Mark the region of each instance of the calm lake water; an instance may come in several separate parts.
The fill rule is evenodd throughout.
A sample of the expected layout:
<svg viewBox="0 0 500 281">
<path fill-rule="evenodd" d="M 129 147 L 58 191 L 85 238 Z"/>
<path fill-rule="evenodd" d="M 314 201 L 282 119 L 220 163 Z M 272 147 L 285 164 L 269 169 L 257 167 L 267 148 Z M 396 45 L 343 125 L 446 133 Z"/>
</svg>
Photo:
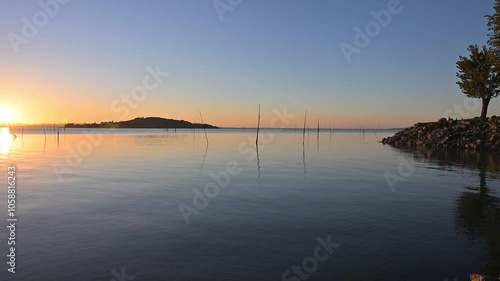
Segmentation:
<svg viewBox="0 0 500 281">
<path fill-rule="evenodd" d="M 356 131 L 309 132 L 304 139 L 300 130 L 261 131 L 261 143 L 256 151 L 254 130 L 208 130 L 208 148 L 203 131 L 183 130 L 88 130 L 68 129 L 58 137 L 52 131 L 45 137 L 42 130 L 16 130 L 17 137 L 14 141 L 3 129 L 0 144 L 1 171 L 0 178 L 7 186 L 7 165 L 15 164 L 17 168 L 17 233 L 16 274 L 7 273 L 7 190 L 0 190 L 0 249 L 2 258 L 0 280 L 135 280 L 437 280 L 467 280 L 470 273 L 480 273 L 500 277 L 500 156 L 488 154 L 400 150 L 378 143 L 382 139 L 395 131 L 368 131 L 363 135 Z"/>
</svg>

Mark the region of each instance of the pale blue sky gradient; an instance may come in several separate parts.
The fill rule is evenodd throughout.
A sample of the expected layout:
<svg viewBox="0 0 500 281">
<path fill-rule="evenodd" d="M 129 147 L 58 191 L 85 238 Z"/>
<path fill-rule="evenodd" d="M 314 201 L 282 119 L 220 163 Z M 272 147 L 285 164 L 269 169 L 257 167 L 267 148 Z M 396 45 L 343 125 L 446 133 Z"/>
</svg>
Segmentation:
<svg viewBox="0 0 500 281">
<path fill-rule="evenodd" d="M 19 120 L 27 123 L 60 121 L 89 122 L 120 119 L 110 108 L 111 102 L 138 84 L 146 74 L 145 67 L 158 65 L 172 74 L 130 113 L 130 117 L 151 115 L 198 121 L 198 108 L 202 111 L 207 122 L 223 126 L 251 126 L 255 121 L 257 105 L 262 103 L 264 118 L 269 118 L 273 107 L 288 106 L 289 111 L 302 115 L 308 109 L 312 127 L 318 117 L 337 127 L 377 126 L 390 127 L 408 126 L 416 122 L 436 120 L 455 104 L 463 103 L 464 98 L 456 84 L 456 62 L 459 55 L 465 55 L 468 44 L 486 44 L 487 32 L 485 15 L 493 12 L 493 1 L 463 0 L 458 1 L 430 0 L 411 1 L 402 0 L 403 12 L 394 16 L 389 25 L 349 64 L 338 47 L 342 41 L 352 43 L 356 26 L 362 27 L 373 19 L 370 10 L 378 11 L 387 7 L 388 0 L 320 1 L 291 0 L 271 1 L 245 0 L 231 12 L 226 13 L 224 21 L 220 20 L 211 1 L 191 0 L 149 1 L 74 1 L 62 6 L 58 14 L 27 44 L 21 45 L 19 54 L 14 52 L 7 36 L 10 31 L 21 35 L 22 17 L 31 18 L 40 8 L 38 1 L 3 1 L 0 13 L 0 104 L 14 108 Z M 500 114 L 500 101 L 494 99 L 490 106 L 490 114 Z"/>
</svg>

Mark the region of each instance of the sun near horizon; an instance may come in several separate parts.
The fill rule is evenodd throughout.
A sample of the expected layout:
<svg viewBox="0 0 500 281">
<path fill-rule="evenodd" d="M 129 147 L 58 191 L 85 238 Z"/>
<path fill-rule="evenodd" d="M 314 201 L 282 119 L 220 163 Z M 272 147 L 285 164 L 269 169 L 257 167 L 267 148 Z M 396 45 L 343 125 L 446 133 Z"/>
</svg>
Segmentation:
<svg viewBox="0 0 500 281">
<path fill-rule="evenodd" d="M 7 108 L 0 108 L 0 124 L 5 124 L 9 123 L 13 121 L 13 113 L 11 109 Z"/>
<path fill-rule="evenodd" d="M 219 20 L 211 6 L 193 6 L 188 2 L 161 2 L 149 5 L 140 2 L 128 1 L 121 4 L 121 10 L 136 17 L 126 18 L 113 3 L 98 3 L 100 15 L 95 14 L 95 3 L 83 2 L 75 5 L 62 5 L 59 10 L 66 17 L 55 17 L 35 36 L 12 46 L 6 35 L 4 44 L 0 44 L 0 109 L 0 121 L 23 124 L 84 123 L 131 120 L 137 117 L 161 117 L 200 123 L 198 110 L 202 111 L 205 123 L 221 127 L 256 127 L 258 104 L 262 106 L 262 127 L 269 127 L 274 108 L 280 109 L 286 106 L 296 117 L 287 127 L 302 128 L 304 112 L 308 111 L 307 127 L 316 128 L 318 119 L 321 127 L 350 128 L 398 128 L 410 126 L 420 121 L 436 121 L 448 112 L 456 116 L 467 101 L 456 83 L 456 62 L 472 42 L 487 43 L 484 15 L 492 12 L 491 3 L 473 1 L 457 3 L 453 8 L 444 2 L 435 3 L 434 10 L 420 2 L 401 2 L 402 15 L 393 15 L 394 24 L 380 29 L 380 33 L 356 53 L 346 58 L 341 46 L 352 45 L 357 35 L 356 27 L 363 29 L 371 10 L 378 11 L 387 7 L 376 1 L 366 2 L 363 9 L 350 2 L 321 1 L 305 7 L 293 0 L 289 5 L 292 12 L 288 13 L 280 4 L 254 3 L 228 14 L 224 21 Z M 5 3 L 5 15 L 1 18 L 4 34 L 23 35 L 23 19 L 31 9 L 38 7 L 35 3 L 14 1 Z M 500 115 L 500 99 L 491 100 L 489 115 Z M 434 24 L 442 21 L 442 15 L 433 11 L 446 11 L 446 24 Z M 414 25 L 423 18 L 427 19 L 417 30 Z M 466 113 L 478 117 L 480 108 Z M 275 22 L 275 15 L 280 15 L 280 25 Z"/>
</svg>

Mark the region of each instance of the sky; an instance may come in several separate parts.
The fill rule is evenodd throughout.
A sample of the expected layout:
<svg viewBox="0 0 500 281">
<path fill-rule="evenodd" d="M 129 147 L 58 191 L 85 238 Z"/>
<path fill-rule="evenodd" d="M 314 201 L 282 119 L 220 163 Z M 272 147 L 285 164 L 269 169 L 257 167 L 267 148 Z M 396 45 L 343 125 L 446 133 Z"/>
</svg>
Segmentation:
<svg viewBox="0 0 500 281">
<path fill-rule="evenodd" d="M 28 124 L 73 122 L 77 123 L 127 120 L 139 117 L 154 116 L 200 122 L 199 110 L 203 113 L 204 122 L 223 127 L 256 127 L 259 103 L 262 117 L 261 126 L 268 127 L 275 114 L 272 109 L 284 110 L 296 116 L 285 127 L 301 127 L 307 109 L 309 127 L 315 127 L 319 118 L 322 127 L 348 128 L 405 127 L 421 121 L 435 121 L 444 116 L 463 117 L 478 115 L 481 107 L 465 98 L 456 84 L 456 62 L 460 55 L 466 55 L 469 44 L 486 44 L 488 32 L 484 15 L 493 13 L 493 0 L 346 0 L 342 1 L 322 0 L 311 1 L 299 0 L 166 0 L 130 1 L 107 0 L 60 0 L 24 1 L 0 0 L 0 110 L 12 113 L 11 122 Z M 490 102 L 489 115 L 500 115 L 500 98 Z M 369 41 L 353 40 L 360 30 Z M 341 46 L 357 51 L 346 56 Z M 390 17 L 379 16 L 377 20 L 373 13 Z"/>
</svg>

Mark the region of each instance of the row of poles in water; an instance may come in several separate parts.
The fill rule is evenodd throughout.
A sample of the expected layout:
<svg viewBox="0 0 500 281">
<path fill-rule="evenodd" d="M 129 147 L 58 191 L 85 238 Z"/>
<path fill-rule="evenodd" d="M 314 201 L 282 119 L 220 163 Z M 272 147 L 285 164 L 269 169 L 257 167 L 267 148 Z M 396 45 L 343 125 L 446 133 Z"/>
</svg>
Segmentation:
<svg viewBox="0 0 500 281">
<path fill-rule="evenodd" d="M 261 114 L 260 113 L 260 105 L 259 103 L 258 115 L 258 119 L 256 137 L 256 145 L 258 146 L 259 135 L 260 125 Z M 306 130 L 307 114 L 307 109 L 305 112 L 303 128 L 303 145 L 304 143 Z M 364 135 L 365 133 L 365 127 L 363 124 L 360 128 L 360 129 L 359 133 Z M 317 133 L 319 136 L 320 130 L 320 121 L 318 117 L 317 128 Z M 377 133 L 380 128 L 380 124 L 376 127 L 375 134 Z M 333 133 L 332 128 L 329 128 L 330 135 L 334 134 Z M 309 133 L 309 129 L 307 129 L 308 131 Z"/>
</svg>

